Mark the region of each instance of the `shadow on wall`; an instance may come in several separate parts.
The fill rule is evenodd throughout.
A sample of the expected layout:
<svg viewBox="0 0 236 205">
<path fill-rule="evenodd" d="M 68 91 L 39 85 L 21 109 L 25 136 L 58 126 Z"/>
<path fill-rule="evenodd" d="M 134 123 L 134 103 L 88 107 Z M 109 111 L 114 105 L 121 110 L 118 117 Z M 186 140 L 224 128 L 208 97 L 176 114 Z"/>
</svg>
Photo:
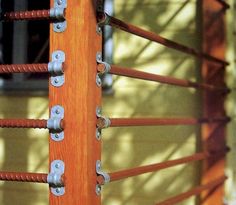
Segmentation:
<svg viewBox="0 0 236 205">
<path fill-rule="evenodd" d="M 161 126 L 159 127 L 110 128 L 103 131 L 103 168 L 109 172 L 112 172 L 125 169 L 169 160 L 179 158 L 193 154 L 200 149 L 200 126 Z M 114 76 L 114 83 L 113 87 L 115 92 L 113 96 L 104 96 L 103 105 L 103 111 L 104 115 L 112 117 L 198 117 L 202 116 L 201 109 L 201 92 L 196 90 L 166 85 L 162 85 L 154 83 Z M 140 1 L 137 0 L 133 1 L 115 1 L 115 16 L 120 19 L 154 32 L 178 42 L 200 50 L 200 35 L 197 16 L 197 6 L 196 1 L 174 1 L 152 0 Z M 169 197 L 185 191 L 194 186 L 199 182 L 200 167 L 198 163 L 192 163 L 160 171 L 157 173 L 145 174 L 138 177 L 134 177 L 121 181 L 105 185 L 103 193 L 103 205 L 124 205 L 153 204 L 161 201 Z M 195 81 L 200 81 L 200 70 L 199 63 L 192 57 L 121 31 L 114 29 L 114 64 L 157 74 Z M 196 199 L 192 198 L 180 204 L 195 204 Z"/>
<path fill-rule="evenodd" d="M 0 139 L 1 155 L 0 162 L 1 170 L 4 171 L 44 173 L 48 172 L 48 131 L 40 131 L 29 129 L 0 129 Z M 43 184 L 26 183 L 8 182 L 0 182 L 0 204 L 7 205 L 9 204 L 26 205 L 48 204 L 48 186 Z M 34 119 L 47 118 L 48 107 L 47 98 L 39 97 L 24 97 L 0 96 L 1 105 L 0 118 L 29 118 Z"/>
</svg>

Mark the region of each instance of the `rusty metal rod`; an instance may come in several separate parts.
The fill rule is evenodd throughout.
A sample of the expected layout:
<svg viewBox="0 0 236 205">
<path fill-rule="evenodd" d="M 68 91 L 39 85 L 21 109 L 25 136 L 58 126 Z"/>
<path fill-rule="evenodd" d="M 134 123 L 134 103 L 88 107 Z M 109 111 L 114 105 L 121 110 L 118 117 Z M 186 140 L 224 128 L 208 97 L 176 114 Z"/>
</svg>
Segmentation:
<svg viewBox="0 0 236 205">
<path fill-rule="evenodd" d="M 179 86 L 184 87 L 188 87 L 198 89 L 203 89 L 215 91 L 222 91 L 229 92 L 229 89 L 226 87 L 219 87 L 212 85 L 203 83 L 199 83 L 181 79 L 170 77 L 158 75 L 135 70 L 130 68 L 120 67 L 115 65 L 111 65 L 111 67 L 108 73 L 122 76 L 139 79 L 152 81 L 166 84 Z M 105 71 L 104 65 L 100 64 L 98 66 L 98 71 L 102 73 L 102 72 L 106 72 Z"/>
<path fill-rule="evenodd" d="M 11 65 L 0 65 L 0 73 L 31 73 L 44 73 L 48 72 L 48 64 L 13 64 Z"/>
<path fill-rule="evenodd" d="M 47 127 L 47 120 L 42 119 L 44 120 L 27 119 L 0 119 L 0 127 L 3 128 L 35 128 L 46 129 Z"/>
<path fill-rule="evenodd" d="M 138 36 L 163 45 L 170 48 L 175 49 L 184 53 L 192 55 L 200 59 L 204 59 L 210 61 L 221 64 L 224 66 L 229 65 L 229 63 L 223 60 L 205 53 L 200 52 L 194 49 L 189 47 L 173 41 L 163 37 L 155 33 L 147 31 L 141 28 L 128 23 L 126 23 L 105 13 L 99 13 L 98 16 L 98 21 L 100 26 L 107 25 L 117 28 L 124 31 Z"/>
<path fill-rule="evenodd" d="M 103 129 L 109 127 L 118 127 L 137 126 L 152 126 L 171 125 L 194 125 L 206 123 L 215 123 L 224 122 L 226 123 L 230 121 L 229 117 L 209 118 L 107 118 L 101 117 L 97 119 L 97 126 L 99 129 Z"/>
<path fill-rule="evenodd" d="M 9 181 L 22 182 L 26 182 L 43 183 L 47 183 L 47 178 L 48 174 L 36 173 L 29 173 L 11 172 L 0 172 L 0 180 L 3 181 Z"/>
<path fill-rule="evenodd" d="M 12 21 L 19 20 L 17 21 L 24 20 L 46 20 L 50 19 L 50 10 L 34 10 L 30 11 L 20 11 L 6 12 L 2 14 L 2 18 L 1 19 L 5 21 Z"/>
<path fill-rule="evenodd" d="M 217 178 L 217 179 L 210 182 L 204 185 L 201 185 L 194 188 L 188 191 L 176 196 L 159 203 L 155 204 L 158 205 L 171 205 L 176 204 L 192 196 L 195 196 L 200 194 L 204 191 L 213 189 L 219 185 L 224 183 L 224 181 L 228 178 L 225 176 L 224 176 Z"/>
<path fill-rule="evenodd" d="M 43 119 L 42 120 L 30 119 L 0 119 L 0 128 L 32 128 L 47 129 L 47 120 Z M 61 129 L 64 129 L 64 120 L 62 120 L 61 119 L 60 124 Z"/>
<path fill-rule="evenodd" d="M 215 0 L 223 6 L 223 9 L 229 9 L 230 7 L 230 5 L 224 0 Z"/>
<path fill-rule="evenodd" d="M 179 165 L 192 162 L 206 159 L 208 156 L 207 154 L 202 152 L 203 153 L 197 153 L 193 155 L 185 157 L 178 159 L 168 161 L 145 166 L 124 170 L 111 173 L 109 173 L 110 178 L 110 182 L 112 182 L 128 178 L 128 177 L 132 177 L 147 173 L 154 172 L 164 169 Z M 97 182 L 100 184 L 104 184 L 104 179 L 102 176 L 98 176 L 97 178 Z"/>
</svg>

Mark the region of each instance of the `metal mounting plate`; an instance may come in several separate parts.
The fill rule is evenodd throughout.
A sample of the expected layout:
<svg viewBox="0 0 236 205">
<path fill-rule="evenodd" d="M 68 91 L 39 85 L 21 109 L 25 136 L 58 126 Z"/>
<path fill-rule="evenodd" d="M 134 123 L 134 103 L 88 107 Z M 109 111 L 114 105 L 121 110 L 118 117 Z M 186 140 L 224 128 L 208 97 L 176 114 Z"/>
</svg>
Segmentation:
<svg viewBox="0 0 236 205">
<path fill-rule="evenodd" d="M 51 78 L 51 84 L 56 87 L 58 87 L 62 86 L 65 82 L 65 78 L 64 74 L 60 75 L 52 75 Z M 65 53 L 62 51 L 60 50 L 56 50 L 58 51 L 54 51 L 52 54 L 52 61 L 66 62 L 65 61 Z"/>
<path fill-rule="evenodd" d="M 110 182 L 110 178 L 109 174 L 108 174 L 102 170 L 102 167 L 101 162 L 102 161 L 98 160 L 96 162 L 96 172 L 97 174 L 102 176 L 104 178 L 104 182 L 105 184 Z"/>
<path fill-rule="evenodd" d="M 96 172 L 97 174 L 102 176 L 104 179 L 104 184 L 106 184 L 110 182 L 110 178 L 109 174 L 108 174 L 102 170 L 102 167 L 101 162 L 102 161 L 98 160 L 96 162 Z M 100 184 L 97 184 L 95 190 L 96 194 L 99 195 L 101 194 L 102 188 Z"/>
<path fill-rule="evenodd" d="M 63 21 L 58 21 L 54 23 L 53 24 L 53 30 L 58 33 L 65 31 L 65 30 L 67 26 L 66 20 L 61 20 Z M 67 6 L 67 0 L 54 0 L 54 8 L 61 8 L 65 9 Z"/>
<path fill-rule="evenodd" d="M 59 119 L 63 119 L 64 117 L 64 108 L 62 106 L 58 105 L 57 105 L 53 107 L 52 107 L 51 111 L 51 115 L 50 118 L 52 119 L 54 118 Z M 57 142 L 62 141 L 64 138 L 64 131 L 58 131 L 60 132 L 55 131 L 51 130 L 53 131 L 50 131 L 51 139 Z"/>
<path fill-rule="evenodd" d="M 64 174 L 65 170 L 65 165 L 63 161 L 59 160 L 54 160 L 51 164 L 51 168 L 50 173 L 55 176 L 60 176 L 60 177 Z M 57 185 L 51 185 L 51 190 L 52 194 L 54 194 L 56 196 L 61 196 L 65 194 L 65 187 L 60 185 L 56 186 Z"/>
</svg>

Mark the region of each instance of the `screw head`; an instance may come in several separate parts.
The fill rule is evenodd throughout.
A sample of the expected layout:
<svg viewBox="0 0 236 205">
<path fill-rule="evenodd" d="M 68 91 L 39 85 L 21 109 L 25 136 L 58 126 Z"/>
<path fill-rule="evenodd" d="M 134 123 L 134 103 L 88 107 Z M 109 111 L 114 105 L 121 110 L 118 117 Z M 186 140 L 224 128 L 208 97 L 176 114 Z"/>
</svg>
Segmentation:
<svg viewBox="0 0 236 205">
<path fill-rule="evenodd" d="M 97 169 L 100 170 L 101 168 L 101 164 L 99 163 L 97 163 Z"/>
<path fill-rule="evenodd" d="M 56 84 L 60 82 L 59 81 L 58 78 L 55 78 L 54 80 L 54 84 L 55 82 Z"/>
<path fill-rule="evenodd" d="M 101 185 L 96 185 L 96 194 L 99 195 L 101 194 Z"/>
<path fill-rule="evenodd" d="M 62 188 L 56 188 L 56 191 L 55 189 L 56 193 L 60 193 L 61 189 Z"/>
<path fill-rule="evenodd" d="M 97 140 L 100 140 L 101 138 L 101 132 L 98 128 L 96 131 L 96 136 Z"/>
<path fill-rule="evenodd" d="M 55 113 L 58 114 L 60 114 L 60 110 L 58 109 L 56 109 Z"/>
<path fill-rule="evenodd" d="M 56 169 L 60 168 L 60 164 L 58 163 L 56 163 L 55 166 L 55 168 L 58 168 Z"/>
<path fill-rule="evenodd" d="M 63 0 L 57 0 L 57 4 L 60 5 L 63 3 Z"/>
<path fill-rule="evenodd" d="M 60 58 L 60 54 L 58 52 L 55 56 L 56 59 L 59 59 Z"/>
<path fill-rule="evenodd" d="M 58 134 L 57 134 L 55 134 L 55 138 L 57 138 L 58 140 L 59 136 Z"/>
<path fill-rule="evenodd" d="M 100 87 L 102 84 L 101 78 L 97 75 L 96 80 L 97 87 L 98 85 Z"/>
<path fill-rule="evenodd" d="M 97 107 L 96 110 L 96 114 L 97 116 L 101 116 L 102 112 L 101 107 Z"/>
<path fill-rule="evenodd" d="M 57 24 L 56 27 L 59 31 L 60 30 L 62 26 L 60 25 L 62 24 Z"/>
</svg>

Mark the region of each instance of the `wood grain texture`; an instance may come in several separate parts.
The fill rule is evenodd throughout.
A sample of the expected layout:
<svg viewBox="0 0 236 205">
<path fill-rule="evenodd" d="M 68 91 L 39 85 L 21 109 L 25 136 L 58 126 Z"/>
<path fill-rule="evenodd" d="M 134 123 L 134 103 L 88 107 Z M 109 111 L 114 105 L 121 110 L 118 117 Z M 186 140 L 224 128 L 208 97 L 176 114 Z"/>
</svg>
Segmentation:
<svg viewBox="0 0 236 205">
<path fill-rule="evenodd" d="M 211 55 L 224 59 L 225 55 L 225 43 L 226 39 L 225 28 L 225 20 L 224 11 L 222 11 L 222 7 L 217 1 L 206 0 L 202 2 L 203 28 L 203 50 Z M 224 150 L 226 146 L 225 131 L 225 126 L 218 126 L 211 124 L 202 126 L 202 141 L 203 149 L 208 152 L 217 153 L 221 150 Z M 223 116 L 225 115 L 224 104 L 226 95 L 214 92 L 205 91 L 203 94 L 203 111 L 204 117 L 208 117 L 217 114 Z M 224 175 L 225 163 L 225 155 L 212 155 L 212 157 L 205 161 L 203 167 L 202 180 L 202 184 L 207 183 L 213 179 L 218 177 Z M 202 77 L 204 82 L 213 84 L 219 86 L 225 86 L 224 78 L 225 74 L 225 67 L 221 66 L 211 63 L 204 61 L 202 68 Z M 219 186 L 213 191 L 202 194 L 200 204 L 209 205 L 217 203 L 218 204 L 223 204 L 224 188 L 223 184 Z"/>
<path fill-rule="evenodd" d="M 96 128 L 96 107 L 100 105 L 101 99 L 101 90 L 97 86 L 95 81 L 96 77 L 96 52 L 101 50 L 101 46 L 102 38 L 96 32 L 96 1 L 80 0 L 68 0 L 66 12 L 67 28 L 65 32 L 61 33 L 54 33 L 51 26 L 50 43 L 50 52 L 57 50 L 63 50 L 66 56 L 65 67 L 65 83 L 61 88 L 56 88 L 50 85 L 49 91 L 50 107 L 58 104 L 63 106 L 65 110 L 65 139 L 60 143 L 50 140 L 50 161 L 57 159 L 65 161 L 65 195 L 61 197 L 56 197 L 50 194 L 50 205 L 92 205 L 99 205 L 101 198 L 95 194 L 96 178 L 95 163 L 100 157 L 101 153 L 100 142 L 96 140 L 95 132 Z M 53 0 L 51 0 L 51 5 L 53 4 Z"/>
</svg>

